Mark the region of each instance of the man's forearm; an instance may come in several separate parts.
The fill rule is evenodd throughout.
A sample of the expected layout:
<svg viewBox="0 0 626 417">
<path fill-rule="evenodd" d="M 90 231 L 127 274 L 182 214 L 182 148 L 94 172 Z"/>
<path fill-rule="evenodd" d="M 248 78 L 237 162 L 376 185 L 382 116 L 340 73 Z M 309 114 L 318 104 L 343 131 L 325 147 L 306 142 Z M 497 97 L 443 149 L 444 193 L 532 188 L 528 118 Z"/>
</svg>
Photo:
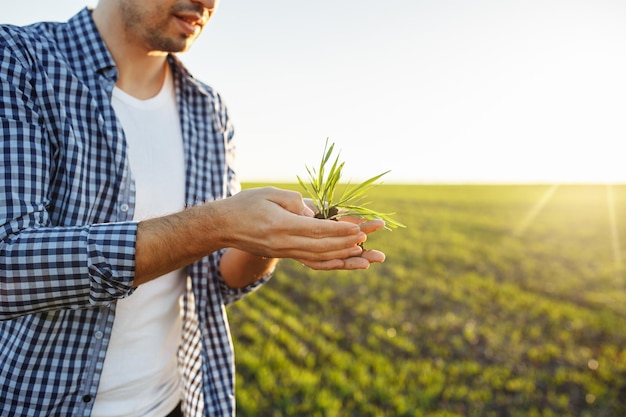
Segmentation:
<svg viewBox="0 0 626 417">
<path fill-rule="evenodd" d="M 259 280 L 273 271 L 278 262 L 278 258 L 269 258 L 256 256 L 234 248 L 229 248 L 222 257 L 220 263 L 220 270 L 223 278 L 228 287 L 235 289 L 243 288 Z"/>
<path fill-rule="evenodd" d="M 321 221 L 313 218 L 312 212 L 305 206 L 300 194 L 271 187 L 264 188 L 246 190 L 228 198 L 214 201 L 171 215 L 138 223 L 136 243 L 136 272 L 135 285 L 139 285 L 173 270 L 186 266 L 205 256 L 224 248 L 233 248 L 222 262 L 221 271 L 228 286 L 235 288 L 244 286 L 263 276 L 275 266 L 276 262 L 273 258 L 293 258 L 314 269 L 364 269 L 372 262 L 380 262 L 379 257 L 362 256 L 364 251 L 357 244 L 366 240 L 368 234 L 385 226 L 383 221 L 364 222 L 365 226 L 344 222 Z M 373 250 L 366 254 L 377 254 Z"/>
<path fill-rule="evenodd" d="M 198 207 L 172 215 L 140 222 L 137 233 L 135 285 L 139 285 L 173 270 L 186 266 L 207 255 L 224 247 L 222 240 L 219 236 L 220 227 L 216 225 L 207 226 L 219 218 L 219 208 L 214 204 Z M 257 281 L 272 271 L 277 263 L 277 259 L 258 256 L 230 247 L 224 254 L 220 263 L 220 269 L 225 282 L 230 288 L 243 288 Z"/>
<path fill-rule="evenodd" d="M 174 214 L 140 222 L 137 229 L 135 286 L 142 284 L 177 269 L 184 267 L 209 254 L 223 247 L 216 231 L 218 228 L 211 223 L 219 217 L 214 213 L 215 209 L 211 204 L 200 207 L 196 207 Z"/>
</svg>

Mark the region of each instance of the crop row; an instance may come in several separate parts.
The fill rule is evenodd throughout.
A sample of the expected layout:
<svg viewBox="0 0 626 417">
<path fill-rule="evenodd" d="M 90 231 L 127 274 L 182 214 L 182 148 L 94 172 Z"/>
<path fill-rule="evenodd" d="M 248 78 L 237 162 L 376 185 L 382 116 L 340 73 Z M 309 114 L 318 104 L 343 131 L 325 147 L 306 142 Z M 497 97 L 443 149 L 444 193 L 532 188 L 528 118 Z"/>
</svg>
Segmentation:
<svg viewBox="0 0 626 417">
<path fill-rule="evenodd" d="M 519 226 L 550 186 L 482 187 L 383 186 L 373 198 L 389 205 L 382 210 L 397 211 L 408 230 L 377 233 L 366 245 L 383 248 L 389 257 L 385 263 L 360 272 L 313 272 L 290 260 L 282 261 L 273 280 L 262 289 L 229 308 L 236 352 L 238 416 L 621 416 L 626 413 L 626 327 L 625 292 L 609 231 L 614 227 L 618 236 L 626 236 L 625 225 L 609 221 L 605 187 L 555 187 L 543 208 L 520 230 Z M 626 213 L 626 187 L 615 187 L 613 198 L 617 212 Z"/>
</svg>

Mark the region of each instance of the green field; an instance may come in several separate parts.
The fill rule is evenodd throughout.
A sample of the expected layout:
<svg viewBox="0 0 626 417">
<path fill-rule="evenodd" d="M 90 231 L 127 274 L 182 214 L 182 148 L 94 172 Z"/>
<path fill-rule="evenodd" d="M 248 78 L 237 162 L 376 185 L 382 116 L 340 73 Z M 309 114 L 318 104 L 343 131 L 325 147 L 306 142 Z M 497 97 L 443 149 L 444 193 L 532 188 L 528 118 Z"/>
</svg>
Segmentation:
<svg viewBox="0 0 626 417">
<path fill-rule="evenodd" d="M 393 212 L 408 228 L 377 232 L 366 245 L 386 252 L 387 261 L 366 271 L 314 272 L 289 259 L 282 261 L 273 280 L 262 289 L 228 308 L 236 352 L 238 416 L 594 416 L 626 416 L 626 185 L 458 185 L 383 185 L 368 193 L 374 209 Z"/>
</svg>

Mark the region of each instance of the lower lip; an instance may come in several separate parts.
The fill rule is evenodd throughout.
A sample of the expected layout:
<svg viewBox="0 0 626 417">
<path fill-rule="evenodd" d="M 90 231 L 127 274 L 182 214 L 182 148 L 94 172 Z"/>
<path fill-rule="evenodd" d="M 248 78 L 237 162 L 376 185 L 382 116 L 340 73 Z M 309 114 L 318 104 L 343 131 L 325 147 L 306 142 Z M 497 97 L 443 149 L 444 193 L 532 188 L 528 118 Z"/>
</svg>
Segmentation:
<svg viewBox="0 0 626 417">
<path fill-rule="evenodd" d="M 196 33 L 199 29 L 199 27 L 195 25 L 191 24 L 183 19 L 177 18 L 178 21 L 185 34 L 190 36 L 196 34 Z"/>
</svg>

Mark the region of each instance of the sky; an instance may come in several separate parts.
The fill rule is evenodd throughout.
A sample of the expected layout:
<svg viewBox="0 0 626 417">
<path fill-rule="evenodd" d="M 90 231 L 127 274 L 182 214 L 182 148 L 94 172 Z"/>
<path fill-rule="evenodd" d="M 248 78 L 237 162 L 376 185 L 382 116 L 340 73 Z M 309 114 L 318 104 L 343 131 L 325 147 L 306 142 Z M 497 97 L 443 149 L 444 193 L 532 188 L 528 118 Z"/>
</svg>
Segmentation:
<svg viewBox="0 0 626 417">
<path fill-rule="evenodd" d="M 236 130 L 239 179 L 245 182 L 296 181 L 296 176 L 307 177 L 306 168 L 318 165 L 327 138 L 334 143 L 345 163 L 344 180 L 359 181 L 390 170 L 383 178 L 385 183 L 516 183 L 611 182 L 626 183 L 626 7 L 624 0 L 389 0 L 385 2 L 366 0 L 320 0 L 313 2 L 298 0 L 222 0 L 208 26 L 189 52 L 179 55 L 194 74 L 223 94 Z M 25 24 L 40 20 L 66 20 L 86 5 L 95 5 L 97 0 L 52 2 L 45 0 L 4 3 L 0 23 Z"/>
</svg>

